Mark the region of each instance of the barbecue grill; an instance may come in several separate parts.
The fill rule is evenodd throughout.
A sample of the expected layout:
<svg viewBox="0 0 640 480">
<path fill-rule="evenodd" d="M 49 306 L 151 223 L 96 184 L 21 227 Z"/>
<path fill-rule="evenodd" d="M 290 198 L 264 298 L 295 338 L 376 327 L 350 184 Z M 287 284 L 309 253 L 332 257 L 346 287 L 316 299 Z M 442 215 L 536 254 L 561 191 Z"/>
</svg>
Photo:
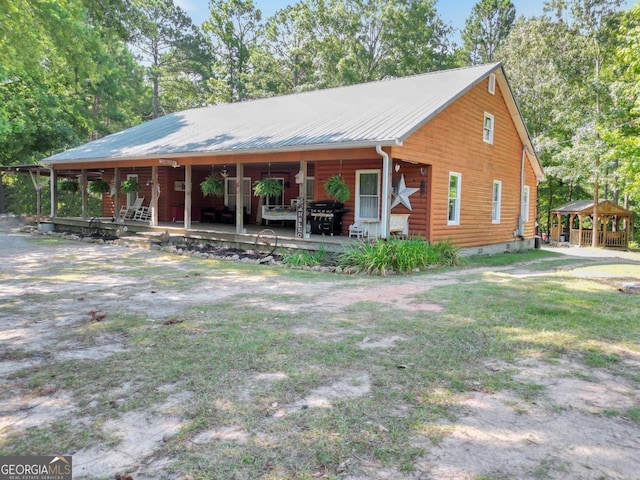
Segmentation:
<svg viewBox="0 0 640 480">
<path fill-rule="evenodd" d="M 342 217 L 346 210 L 342 203 L 328 200 L 322 201 L 310 202 L 308 206 L 308 220 L 311 226 L 311 234 L 317 234 L 342 235 Z"/>
</svg>

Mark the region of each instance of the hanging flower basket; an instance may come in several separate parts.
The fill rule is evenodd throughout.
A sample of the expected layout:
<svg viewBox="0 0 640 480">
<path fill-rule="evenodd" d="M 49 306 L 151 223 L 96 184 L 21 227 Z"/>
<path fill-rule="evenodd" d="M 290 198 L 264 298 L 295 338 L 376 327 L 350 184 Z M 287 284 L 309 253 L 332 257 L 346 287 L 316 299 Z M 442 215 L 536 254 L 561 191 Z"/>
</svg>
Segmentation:
<svg viewBox="0 0 640 480">
<path fill-rule="evenodd" d="M 60 191 L 74 192 L 78 192 L 79 186 L 78 182 L 69 180 L 65 180 L 60 183 L 59 188 Z"/>
<path fill-rule="evenodd" d="M 96 180 L 89 183 L 89 191 L 92 193 L 97 194 L 101 194 L 106 193 L 110 191 L 110 186 L 106 181 L 102 180 Z"/>
<path fill-rule="evenodd" d="M 130 179 L 123 181 L 121 184 L 121 188 L 122 192 L 127 193 L 139 192 L 142 188 L 142 186 L 134 179 Z"/>
<path fill-rule="evenodd" d="M 202 192 L 205 197 L 212 195 L 218 197 L 224 196 L 224 183 L 222 179 L 217 175 L 209 175 L 204 181 L 200 183 L 200 187 Z"/>
<path fill-rule="evenodd" d="M 256 181 L 253 186 L 254 194 L 255 196 L 264 197 L 272 197 L 280 195 L 284 189 L 282 182 L 276 179 L 272 178 L 265 178 L 265 179 Z"/>
<path fill-rule="evenodd" d="M 328 196 L 332 198 L 338 202 L 343 203 L 350 199 L 351 194 L 350 190 L 346 183 L 342 179 L 340 175 L 332 175 L 324 184 L 324 189 Z"/>
</svg>

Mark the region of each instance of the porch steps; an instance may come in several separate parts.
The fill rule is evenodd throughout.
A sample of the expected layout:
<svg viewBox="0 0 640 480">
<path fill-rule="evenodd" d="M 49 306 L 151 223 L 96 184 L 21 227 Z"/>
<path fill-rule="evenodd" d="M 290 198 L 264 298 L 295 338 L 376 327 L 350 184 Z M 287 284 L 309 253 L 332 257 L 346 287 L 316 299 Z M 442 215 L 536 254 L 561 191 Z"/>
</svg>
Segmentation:
<svg viewBox="0 0 640 480">
<path fill-rule="evenodd" d="M 180 243 L 184 242 L 184 237 L 181 235 L 170 235 L 167 231 L 163 232 L 157 231 L 141 231 L 133 235 L 125 236 L 120 238 L 118 243 L 122 245 L 133 246 L 146 249 L 150 249 L 152 245 L 156 245 L 174 243 Z"/>
<path fill-rule="evenodd" d="M 145 249 L 151 249 L 152 242 L 150 239 L 143 236 L 135 235 L 130 235 L 128 236 L 124 236 L 119 238 L 116 242 L 120 245 L 131 247 L 135 247 Z"/>
</svg>

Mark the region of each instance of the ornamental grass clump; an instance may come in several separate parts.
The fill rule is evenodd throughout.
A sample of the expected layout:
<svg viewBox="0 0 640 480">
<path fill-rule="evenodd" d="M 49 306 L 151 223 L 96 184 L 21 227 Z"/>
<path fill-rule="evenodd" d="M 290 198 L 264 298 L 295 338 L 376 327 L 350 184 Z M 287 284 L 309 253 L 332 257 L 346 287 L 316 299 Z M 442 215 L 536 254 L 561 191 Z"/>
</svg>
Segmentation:
<svg viewBox="0 0 640 480">
<path fill-rule="evenodd" d="M 283 263 L 292 267 L 310 267 L 324 265 L 331 263 L 330 255 L 322 247 L 319 250 L 314 252 L 310 251 L 292 250 L 286 252 L 283 257 Z"/>
<path fill-rule="evenodd" d="M 418 237 L 404 240 L 399 239 L 381 240 L 373 243 L 359 242 L 348 245 L 340 255 L 339 262 L 342 267 L 349 268 L 356 268 L 368 274 L 386 275 L 391 272 L 405 273 L 440 266 L 450 266 L 458 264 L 459 260 L 458 250 L 449 242 L 440 242 L 433 244 Z"/>
</svg>

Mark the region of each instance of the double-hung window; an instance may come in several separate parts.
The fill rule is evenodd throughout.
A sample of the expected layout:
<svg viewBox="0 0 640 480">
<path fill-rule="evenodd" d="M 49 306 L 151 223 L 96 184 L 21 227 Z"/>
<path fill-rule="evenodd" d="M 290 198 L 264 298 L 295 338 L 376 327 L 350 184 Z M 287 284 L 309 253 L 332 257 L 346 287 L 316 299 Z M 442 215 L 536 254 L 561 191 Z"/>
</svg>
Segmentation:
<svg viewBox="0 0 640 480">
<path fill-rule="evenodd" d="M 494 180 L 493 184 L 492 213 L 492 223 L 496 224 L 500 224 L 501 208 L 501 194 L 502 182 L 498 180 Z"/>
<path fill-rule="evenodd" d="M 380 217 L 380 170 L 358 170 L 356 173 L 356 193 L 355 216 L 356 220 L 370 220 L 377 221 Z"/>
<path fill-rule="evenodd" d="M 448 206 L 448 225 L 460 225 L 460 210 L 461 188 L 461 173 L 450 172 L 449 177 Z"/>
<path fill-rule="evenodd" d="M 494 116 L 490 114 L 485 112 L 484 115 L 483 138 L 484 143 L 493 144 L 494 132 Z"/>
</svg>

